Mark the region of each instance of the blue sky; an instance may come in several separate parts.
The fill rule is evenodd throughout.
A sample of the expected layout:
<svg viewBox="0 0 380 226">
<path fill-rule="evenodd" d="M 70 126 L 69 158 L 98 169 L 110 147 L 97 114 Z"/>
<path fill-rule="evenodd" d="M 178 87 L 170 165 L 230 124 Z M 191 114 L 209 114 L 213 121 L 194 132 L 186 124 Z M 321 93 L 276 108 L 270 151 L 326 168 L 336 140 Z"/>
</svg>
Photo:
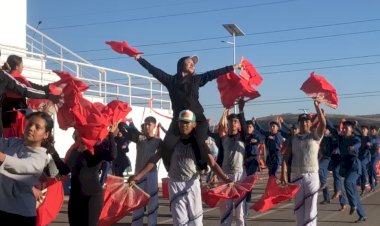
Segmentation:
<svg viewBox="0 0 380 226">
<path fill-rule="evenodd" d="M 115 0 L 110 1 L 88 0 L 77 1 L 73 0 L 59 1 L 44 0 L 34 1 L 28 0 L 28 23 L 33 26 L 42 21 L 38 29 L 95 64 L 141 74 L 148 75 L 146 71 L 132 59 L 117 54 L 104 45 L 104 40 L 125 40 L 146 54 L 145 58 L 153 64 L 169 73 L 175 73 L 177 60 L 183 55 L 198 55 L 200 59 L 196 70 L 202 72 L 232 64 L 232 47 L 222 41 L 232 41 L 222 24 L 235 22 L 247 35 L 243 37 L 237 37 L 237 59 L 243 56 L 252 62 L 263 76 L 264 82 L 258 89 L 262 97 L 247 103 L 246 109 L 247 117 L 286 113 L 299 113 L 301 108 L 313 109 L 311 101 L 295 102 L 296 98 L 304 98 L 305 94 L 299 89 L 312 71 L 325 76 L 335 87 L 341 98 L 339 108 L 335 110 L 326 108 L 327 112 L 355 115 L 380 113 L 380 13 L 380 1 L 376 0 L 356 1 L 352 0 L 286 0 L 187 0 L 137 1 Z M 223 111 L 215 80 L 201 89 L 200 96 L 207 117 L 217 120 Z M 284 103 L 279 103 L 278 99 L 285 99 Z"/>
</svg>

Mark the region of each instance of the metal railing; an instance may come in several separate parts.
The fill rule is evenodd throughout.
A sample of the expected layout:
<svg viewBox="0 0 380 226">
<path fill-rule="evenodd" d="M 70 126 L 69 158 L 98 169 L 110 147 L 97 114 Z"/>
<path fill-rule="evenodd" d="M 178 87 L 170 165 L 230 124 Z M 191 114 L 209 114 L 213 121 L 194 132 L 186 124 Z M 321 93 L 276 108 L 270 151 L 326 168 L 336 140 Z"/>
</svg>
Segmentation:
<svg viewBox="0 0 380 226">
<path fill-rule="evenodd" d="M 109 68 L 98 66 L 85 62 L 81 62 L 63 58 L 63 56 L 54 56 L 28 51 L 23 52 L 19 51 L 18 54 L 15 49 L 0 44 L 0 50 L 4 55 L 17 54 L 24 55 L 28 59 L 36 61 L 38 66 L 32 67 L 25 65 L 25 69 L 31 71 L 38 72 L 39 76 L 38 80 L 43 81 L 53 81 L 57 79 L 52 70 L 64 70 L 77 77 L 90 86 L 90 88 L 84 93 L 87 95 L 103 98 L 105 103 L 107 103 L 115 99 L 127 102 L 132 105 L 143 106 L 147 106 L 150 100 L 152 100 L 152 108 L 171 109 L 171 103 L 167 90 L 155 78 L 126 72 Z M 46 67 L 53 69 L 51 70 L 47 69 Z M 24 76 L 29 77 L 26 73 Z M 70 71 L 66 69 L 70 67 Z"/>
</svg>

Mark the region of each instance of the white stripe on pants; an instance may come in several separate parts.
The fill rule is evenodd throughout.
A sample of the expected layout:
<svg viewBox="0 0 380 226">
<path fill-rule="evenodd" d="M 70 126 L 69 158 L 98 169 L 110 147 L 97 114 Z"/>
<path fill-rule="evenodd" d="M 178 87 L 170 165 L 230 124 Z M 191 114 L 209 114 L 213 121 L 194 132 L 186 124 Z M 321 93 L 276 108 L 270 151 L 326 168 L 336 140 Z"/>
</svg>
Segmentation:
<svg viewBox="0 0 380 226">
<path fill-rule="evenodd" d="M 189 181 L 183 182 L 176 182 L 169 180 L 169 187 L 170 207 L 173 219 L 173 225 L 178 226 L 203 226 L 202 219 L 203 221 L 203 212 L 201 194 L 200 183 L 199 179 L 194 179 Z"/>
<path fill-rule="evenodd" d="M 143 224 L 143 219 L 145 215 L 149 218 L 148 219 L 148 226 L 152 226 L 157 225 L 158 205 L 158 180 L 157 171 L 153 171 L 148 173 L 137 183 L 138 186 L 151 196 L 148 203 L 146 207 L 143 207 L 134 211 L 133 212 L 132 222 L 132 226 L 142 226 Z M 147 213 L 145 214 L 145 208 Z"/>
<path fill-rule="evenodd" d="M 296 217 L 296 226 L 317 226 L 317 206 L 318 192 L 320 185 L 319 177 L 318 172 L 313 173 L 299 174 L 292 173 L 291 175 L 292 181 L 296 181 L 293 183 L 301 186 L 295 197 L 295 209 L 294 209 Z"/>
<path fill-rule="evenodd" d="M 244 195 L 245 196 L 238 199 L 224 199 L 220 201 L 220 210 L 221 224 L 219 225 L 224 225 L 229 226 L 232 224 L 233 214 L 233 210 L 235 206 L 235 215 L 236 225 L 239 226 L 244 226 L 245 224 L 245 220 L 244 218 L 245 214 L 246 196 Z M 246 177 L 246 173 L 244 172 L 240 172 L 242 173 L 228 174 L 227 175 L 228 177 L 235 182 L 244 180 Z"/>
</svg>

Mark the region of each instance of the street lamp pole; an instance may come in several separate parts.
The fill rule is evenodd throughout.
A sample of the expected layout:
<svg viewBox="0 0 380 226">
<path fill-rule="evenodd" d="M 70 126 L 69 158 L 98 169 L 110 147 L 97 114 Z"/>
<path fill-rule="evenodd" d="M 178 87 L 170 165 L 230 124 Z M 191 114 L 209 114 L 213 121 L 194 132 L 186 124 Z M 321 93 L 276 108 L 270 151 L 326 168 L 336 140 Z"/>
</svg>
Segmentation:
<svg viewBox="0 0 380 226">
<path fill-rule="evenodd" d="M 236 62 L 236 36 L 243 36 L 245 35 L 243 31 L 235 24 L 223 24 L 223 26 L 227 31 L 228 32 L 232 35 L 233 41 L 234 42 L 223 41 L 223 42 L 234 45 L 233 46 L 233 64 L 237 63 Z M 237 113 L 237 107 L 238 106 L 234 105 L 234 113 Z"/>
</svg>

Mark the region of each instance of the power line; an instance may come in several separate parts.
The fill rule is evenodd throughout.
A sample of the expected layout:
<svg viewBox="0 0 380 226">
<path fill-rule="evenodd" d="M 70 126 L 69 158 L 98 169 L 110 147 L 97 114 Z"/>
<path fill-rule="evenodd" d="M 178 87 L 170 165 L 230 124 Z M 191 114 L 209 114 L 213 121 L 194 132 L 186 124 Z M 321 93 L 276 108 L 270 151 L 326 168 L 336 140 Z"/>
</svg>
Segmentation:
<svg viewBox="0 0 380 226">
<path fill-rule="evenodd" d="M 343 65 L 327 66 L 323 67 L 307 68 L 291 70 L 287 70 L 279 71 L 270 72 L 260 73 L 263 74 L 267 74 L 265 75 L 271 74 L 275 74 L 288 73 L 293 72 L 306 71 L 310 71 L 322 69 L 327 69 L 338 68 L 349 67 L 362 66 L 367 65 L 380 64 L 380 61 L 376 61 L 378 62 L 369 62 L 365 63 L 349 64 Z"/>
<path fill-rule="evenodd" d="M 250 103 L 245 105 L 247 106 L 251 106 L 268 105 L 278 104 L 293 103 L 306 102 L 310 102 L 310 98 L 306 98 L 303 100 L 302 101 L 299 97 L 298 99 L 300 100 L 292 100 L 275 102 L 261 103 Z M 358 95 L 343 97 L 339 97 L 339 99 L 351 99 L 358 98 L 371 97 L 375 97 L 380 96 L 380 94 L 369 94 L 367 95 Z M 204 107 L 204 109 L 213 109 L 224 108 L 220 103 L 218 106 Z"/>
<path fill-rule="evenodd" d="M 99 25 L 112 24 L 117 23 L 128 22 L 144 20 L 148 20 L 164 18 L 181 16 L 188 15 L 200 14 L 211 13 L 226 11 L 256 7 L 272 5 L 280 4 L 297 1 L 302 1 L 300 0 L 283 0 L 281 1 L 277 1 L 265 3 L 261 3 L 242 6 L 231 7 L 216 9 L 189 12 L 177 13 L 164 15 L 154 16 L 136 18 L 107 21 L 101 22 L 96 22 L 84 24 L 79 24 L 60 26 L 53 27 L 41 29 L 42 30 L 54 30 L 61 29 L 74 28 L 92 26 Z"/>
<path fill-rule="evenodd" d="M 255 104 L 261 104 L 274 103 L 278 103 L 292 101 L 301 101 L 310 100 L 310 98 L 308 97 L 295 97 L 291 98 L 283 98 L 279 99 L 261 100 L 254 100 Z M 353 96 L 371 95 L 377 94 L 375 95 L 380 95 L 380 90 L 378 91 L 373 91 L 361 92 L 351 93 L 341 94 L 337 96 L 341 99 L 342 98 Z M 205 107 L 220 106 L 220 104 L 204 104 L 206 105 L 201 105 Z"/>
<path fill-rule="evenodd" d="M 380 21 L 380 18 L 373 18 L 375 19 L 370 19 L 354 21 L 344 22 L 339 23 L 327 24 L 311 26 L 292 28 L 275 30 L 269 31 L 265 31 L 253 33 L 248 33 L 244 35 L 246 36 L 253 36 L 267 34 L 286 32 L 293 31 L 320 28 L 338 26 L 353 24 Z M 228 38 L 231 36 L 216 36 L 218 37 L 213 37 L 203 38 L 184 40 L 165 42 L 156 43 L 144 44 L 134 45 L 134 47 L 160 46 L 165 45 L 196 42 L 201 41 L 207 41 Z M 77 53 L 94 52 L 101 51 L 110 50 L 110 48 L 100 48 L 100 49 L 78 50 Z"/>
<path fill-rule="evenodd" d="M 330 35 L 316 36 L 293 39 L 292 39 L 273 41 L 246 44 L 236 45 L 236 48 L 251 46 L 267 45 L 272 44 L 284 43 L 301 41 L 317 39 L 330 38 L 335 37 L 348 36 L 362 34 L 380 32 L 380 29 L 375 29 L 377 30 L 372 30 L 353 32 L 337 34 Z M 174 54 L 183 53 L 188 53 L 208 51 L 226 49 L 230 49 L 229 45 L 224 47 L 218 47 L 204 48 L 188 50 L 175 51 L 158 53 L 146 54 L 143 55 L 147 56 L 157 56 Z M 88 60 L 91 61 L 101 61 L 110 60 L 121 59 L 125 59 L 125 57 L 123 56 L 119 56 L 117 57 L 101 58 Z"/>
<path fill-rule="evenodd" d="M 170 4 L 161 4 L 150 6 L 139 7 L 133 8 L 127 8 L 115 10 L 101 11 L 95 12 L 93 11 L 85 13 L 75 14 L 68 15 L 68 14 L 52 17 L 45 18 L 45 19 L 58 18 L 70 18 L 79 16 L 84 17 L 82 16 L 96 15 L 113 13 L 118 12 L 124 12 L 140 10 L 144 10 L 156 8 L 160 8 L 174 6 L 179 5 L 188 4 L 188 2 L 192 2 L 190 3 L 193 4 L 199 2 L 205 2 L 205 0 L 193 1 L 195 0 L 192 0 L 188 1 L 183 1 Z"/>
<path fill-rule="evenodd" d="M 380 54 L 375 54 L 371 55 L 357 56 L 338 58 L 334 58 L 317 60 L 305 61 L 289 63 L 276 64 L 268 65 L 256 66 L 256 68 L 264 68 L 273 67 L 286 66 L 303 64 L 316 63 L 327 62 L 345 60 L 354 59 L 358 59 L 375 57 L 379 57 L 380 55 Z"/>
<path fill-rule="evenodd" d="M 345 60 L 352 59 L 359 59 L 375 57 L 380 57 L 380 54 L 375 54 L 371 55 L 355 56 L 350 57 L 338 58 L 325 59 L 317 60 L 306 61 L 289 63 L 278 64 L 270 65 L 256 66 L 256 68 L 265 68 L 283 66 L 288 66 L 295 65 L 312 63 L 329 62 Z M 284 73 L 300 71 L 309 71 L 319 69 L 327 69 L 327 66 L 323 68 L 312 68 L 296 69 L 292 70 L 284 71 L 261 73 L 262 74 L 271 74 L 271 73 L 275 74 L 280 73 Z M 123 78 L 119 79 L 116 79 L 108 80 L 113 82 L 116 81 L 120 81 L 127 80 L 127 78 Z M 329 66 L 328 68 L 335 67 L 343 67 L 342 65 L 339 65 L 335 66 Z M 355 64 L 356 65 L 349 65 L 345 67 L 352 66 L 360 66 Z"/>
</svg>

